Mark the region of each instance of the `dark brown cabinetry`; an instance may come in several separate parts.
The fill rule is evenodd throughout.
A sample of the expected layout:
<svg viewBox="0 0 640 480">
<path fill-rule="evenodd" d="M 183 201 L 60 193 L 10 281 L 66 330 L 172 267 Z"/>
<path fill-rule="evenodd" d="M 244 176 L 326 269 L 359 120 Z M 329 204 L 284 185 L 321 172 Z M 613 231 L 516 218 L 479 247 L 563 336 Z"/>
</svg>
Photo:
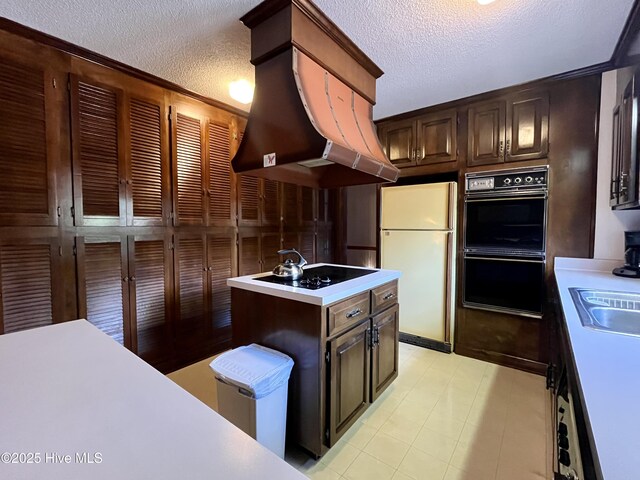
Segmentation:
<svg viewBox="0 0 640 480">
<path fill-rule="evenodd" d="M 383 145 L 390 160 L 399 168 L 409 167 L 457 161 L 458 156 L 457 137 L 457 128 L 458 122 L 456 109 L 452 109 L 429 114 L 413 119 L 397 121 L 383 126 L 380 133 Z"/>
<path fill-rule="evenodd" d="M 622 93 L 619 105 L 614 109 L 613 116 L 612 168 L 611 173 L 610 205 L 616 209 L 637 208 L 640 200 L 638 192 L 639 188 L 638 175 L 639 171 L 638 158 L 638 76 L 637 72 L 630 80 Z"/>
<path fill-rule="evenodd" d="M 372 331 L 374 346 L 372 353 L 371 392 L 372 401 L 375 401 L 391 382 L 397 377 L 398 371 L 399 325 L 399 308 L 397 304 L 372 318 Z"/>
<path fill-rule="evenodd" d="M 548 135 L 549 127 L 549 93 L 544 91 L 526 91 L 472 105 L 468 108 L 468 159 L 466 163 L 470 166 L 485 165 L 543 158 L 547 156 L 549 145 Z"/>
</svg>

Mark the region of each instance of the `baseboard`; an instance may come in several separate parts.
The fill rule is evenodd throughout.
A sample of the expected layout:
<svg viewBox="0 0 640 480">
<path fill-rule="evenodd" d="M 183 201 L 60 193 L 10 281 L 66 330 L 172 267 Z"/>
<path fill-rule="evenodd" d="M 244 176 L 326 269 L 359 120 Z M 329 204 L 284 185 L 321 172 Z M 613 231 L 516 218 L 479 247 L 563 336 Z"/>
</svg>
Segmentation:
<svg viewBox="0 0 640 480">
<path fill-rule="evenodd" d="M 455 351 L 456 354 L 465 356 L 505 366 L 540 375 L 545 376 L 548 368 L 547 364 L 514 356 L 482 350 L 470 348 L 456 344 Z"/>
<path fill-rule="evenodd" d="M 451 344 L 434 340 L 419 336 L 406 333 L 400 332 L 399 336 L 399 340 L 404 343 L 410 344 L 438 351 L 445 353 L 451 353 L 452 349 Z"/>
</svg>

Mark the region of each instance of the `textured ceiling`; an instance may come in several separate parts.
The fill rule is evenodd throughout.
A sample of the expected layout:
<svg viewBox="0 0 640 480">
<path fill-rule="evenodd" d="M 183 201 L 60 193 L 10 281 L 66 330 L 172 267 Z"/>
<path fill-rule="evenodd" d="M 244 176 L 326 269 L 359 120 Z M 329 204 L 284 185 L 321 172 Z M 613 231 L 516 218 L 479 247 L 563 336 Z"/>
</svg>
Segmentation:
<svg viewBox="0 0 640 480">
<path fill-rule="evenodd" d="M 599 63 L 609 60 L 634 0 L 497 0 L 492 4 L 482 7 L 474 0 L 363 0 L 315 0 L 316 4 L 368 54 L 386 73 L 379 81 L 375 117 L 379 118 Z M 237 19 L 260 2 L 256 0 L 115 0 L 108 1 L 58 0 L 3 0 L 0 4 L 0 15 L 92 50 L 226 103 L 246 109 L 228 96 L 228 82 L 240 78 L 254 78 L 249 58 L 250 33 Z"/>
</svg>

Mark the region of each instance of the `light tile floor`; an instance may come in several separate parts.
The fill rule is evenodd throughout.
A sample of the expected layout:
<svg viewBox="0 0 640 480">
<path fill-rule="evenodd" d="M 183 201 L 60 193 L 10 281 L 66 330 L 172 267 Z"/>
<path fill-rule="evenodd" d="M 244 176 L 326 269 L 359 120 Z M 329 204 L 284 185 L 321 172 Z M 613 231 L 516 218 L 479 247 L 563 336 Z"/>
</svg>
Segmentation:
<svg viewBox="0 0 640 480">
<path fill-rule="evenodd" d="M 313 480 L 389 480 L 545 480 L 551 478 L 550 458 L 550 399 L 542 377 L 453 354 L 449 355 L 405 344 L 400 344 L 400 370 L 398 378 L 329 452 L 318 461 L 314 461 L 301 451 L 287 451 L 286 460 Z"/>
</svg>

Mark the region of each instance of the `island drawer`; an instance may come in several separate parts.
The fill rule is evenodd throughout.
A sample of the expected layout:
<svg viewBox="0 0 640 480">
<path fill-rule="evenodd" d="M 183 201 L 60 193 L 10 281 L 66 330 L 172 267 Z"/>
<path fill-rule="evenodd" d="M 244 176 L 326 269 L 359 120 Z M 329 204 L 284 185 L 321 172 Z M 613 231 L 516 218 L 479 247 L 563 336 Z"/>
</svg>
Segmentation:
<svg viewBox="0 0 640 480">
<path fill-rule="evenodd" d="M 371 292 L 371 306 L 372 314 L 379 312 L 398 302 L 398 286 L 397 281 L 393 281 L 372 289 Z"/>
<path fill-rule="evenodd" d="M 369 315 L 370 307 L 369 291 L 367 291 L 339 302 L 328 307 L 328 337 L 343 331 L 358 323 L 364 319 Z"/>
</svg>

